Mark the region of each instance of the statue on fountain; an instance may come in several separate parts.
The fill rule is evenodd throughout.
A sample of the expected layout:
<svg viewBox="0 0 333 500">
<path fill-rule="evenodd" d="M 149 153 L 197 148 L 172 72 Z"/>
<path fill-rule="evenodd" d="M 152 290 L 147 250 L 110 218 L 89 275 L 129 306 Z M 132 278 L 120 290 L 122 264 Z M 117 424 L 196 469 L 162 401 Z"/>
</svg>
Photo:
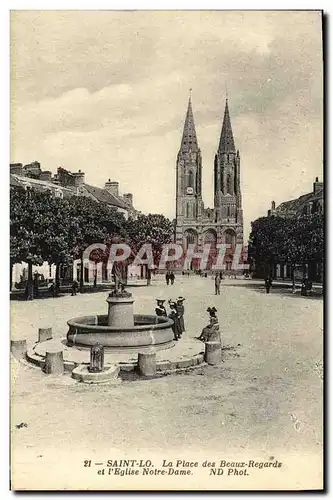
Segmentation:
<svg viewBox="0 0 333 500">
<path fill-rule="evenodd" d="M 113 297 L 119 297 L 123 298 L 132 296 L 133 295 L 125 290 L 125 285 L 122 278 L 122 266 L 119 262 L 115 262 L 113 265 L 113 273 L 115 285 L 115 286 L 114 290 L 108 294 Z"/>
</svg>

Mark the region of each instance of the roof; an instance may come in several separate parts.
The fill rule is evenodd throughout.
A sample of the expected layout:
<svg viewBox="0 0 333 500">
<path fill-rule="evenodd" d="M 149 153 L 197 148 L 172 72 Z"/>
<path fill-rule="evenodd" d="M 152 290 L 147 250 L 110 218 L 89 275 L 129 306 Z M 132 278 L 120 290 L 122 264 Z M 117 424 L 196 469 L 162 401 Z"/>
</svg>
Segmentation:
<svg viewBox="0 0 333 500">
<path fill-rule="evenodd" d="M 299 198 L 287 201 L 282 203 L 276 208 L 276 212 L 284 213 L 289 212 L 297 213 L 303 211 L 304 207 L 310 202 L 314 202 L 318 200 L 323 199 L 323 187 L 315 193 L 311 192 L 301 196 Z"/>
<path fill-rule="evenodd" d="M 24 176 L 20 176 L 16 174 L 10 174 L 10 186 L 18 186 L 23 187 L 30 186 L 41 191 L 51 190 L 53 192 L 57 192 L 61 191 L 64 194 L 68 196 L 72 196 L 76 194 L 75 190 L 70 188 L 59 185 L 52 182 L 36 179 Z"/>
<path fill-rule="evenodd" d="M 128 209 L 128 205 L 123 202 L 120 198 L 116 196 L 104 189 L 89 185 L 90 184 L 83 184 L 83 187 L 93 196 L 97 199 L 97 201 L 108 204 L 108 205 L 115 206 L 119 208 Z"/>
</svg>

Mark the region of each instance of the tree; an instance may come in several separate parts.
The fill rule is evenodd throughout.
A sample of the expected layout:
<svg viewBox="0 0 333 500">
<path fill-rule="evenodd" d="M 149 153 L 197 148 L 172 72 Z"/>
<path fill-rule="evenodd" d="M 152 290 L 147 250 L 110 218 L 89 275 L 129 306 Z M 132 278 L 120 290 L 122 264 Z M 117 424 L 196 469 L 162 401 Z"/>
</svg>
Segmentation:
<svg viewBox="0 0 333 500">
<path fill-rule="evenodd" d="M 265 275 L 272 274 L 274 265 L 286 259 L 287 241 L 285 227 L 286 229 L 286 219 L 278 216 L 270 216 L 266 217 L 262 217 L 251 223 L 252 228 L 249 239 L 248 256 L 252 266 L 254 265 L 257 272 L 260 267 L 263 269 Z"/>
<path fill-rule="evenodd" d="M 10 196 L 10 266 L 16 263 L 27 262 L 28 266 L 28 280 L 26 290 L 26 295 L 28 300 L 33 300 L 33 272 L 32 274 L 33 265 L 41 265 L 43 261 L 42 252 L 40 245 L 40 238 L 38 222 L 42 216 L 39 211 L 39 207 L 36 201 L 36 193 L 30 189 L 26 190 L 16 187 L 11 189 Z"/>
<path fill-rule="evenodd" d="M 147 214 L 149 215 L 140 214 L 136 220 L 130 218 L 127 222 L 128 243 L 132 250 L 132 259 L 144 244 L 151 244 L 153 254 L 154 264 L 156 267 L 159 263 L 164 243 L 166 244 L 173 242 L 174 226 L 173 222 L 161 214 Z"/>
<path fill-rule="evenodd" d="M 297 265 L 303 265 L 303 273 L 305 273 L 306 266 L 317 263 L 322 263 L 323 259 L 323 247 L 324 237 L 323 233 L 324 225 L 324 218 L 323 214 L 311 214 L 298 216 L 286 217 L 270 216 L 260 218 L 253 222 L 249 242 L 249 257 L 252 263 L 254 263 L 257 269 L 261 266 L 265 266 L 265 273 L 271 272 L 273 267 L 278 263 L 290 263 L 293 286 L 295 290 L 295 269 Z"/>
<path fill-rule="evenodd" d="M 69 201 L 69 214 L 72 226 L 72 253 L 74 257 L 81 259 L 80 286 L 81 293 L 84 288 L 84 268 L 83 255 L 86 248 L 93 244 L 98 243 L 107 244 L 114 236 L 126 236 L 126 222 L 123 214 L 119 212 L 115 209 L 86 197 L 80 197 L 74 196 Z M 108 254 L 96 249 L 90 257 L 90 261 L 96 262 L 104 262 L 108 259 Z"/>
</svg>

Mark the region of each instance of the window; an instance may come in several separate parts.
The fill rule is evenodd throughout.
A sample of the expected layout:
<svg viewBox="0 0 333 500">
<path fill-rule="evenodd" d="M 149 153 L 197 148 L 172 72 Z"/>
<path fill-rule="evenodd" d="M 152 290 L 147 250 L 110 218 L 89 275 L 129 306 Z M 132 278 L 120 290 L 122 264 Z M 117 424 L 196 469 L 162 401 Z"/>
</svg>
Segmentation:
<svg viewBox="0 0 333 500">
<path fill-rule="evenodd" d="M 227 179 L 227 193 L 232 194 L 233 194 L 232 185 L 232 181 L 231 174 L 228 174 Z"/>
<path fill-rule="evenodd" d="M 194 177 L 193 172 L 191 169 L 188 176 L 188 187 L 194 187 Z"/>
</svg>

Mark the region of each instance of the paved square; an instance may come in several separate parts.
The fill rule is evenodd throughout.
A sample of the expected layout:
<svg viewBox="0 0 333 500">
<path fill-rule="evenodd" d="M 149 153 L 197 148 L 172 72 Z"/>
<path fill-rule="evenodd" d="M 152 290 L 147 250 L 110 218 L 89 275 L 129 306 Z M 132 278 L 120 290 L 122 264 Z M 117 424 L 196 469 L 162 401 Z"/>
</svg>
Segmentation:
<svg viewBox="0 0 333 500">
<path fill-rule="evenodd" d="M 271 294 L 264 293 L 263 285 L 257 286 L 254 282 L 242 280 L 223 280 L 220 296 L 214 296 L 214 281 L 210 278 L 177 276 L 175 285 L 167 287 L 162 277 L 153 281 L 151 287 L 131 288 L 135 299 L 134 312 L 152 314 L 155 307 L 155 298 L 175 298 L 179 295 L 186 297 L 185 310 L 186 338 L 196 337 L 207 322 L 206 307 L 213 305 L 217 308 L 225 351 L 222 367 L 206 367 L 149 381 L 124 381 L 116 386 L 91 387 L 73 381 L 68 375 L 61 377 L 46 376 L 38 369 L 13 361 L 12 408 L 12 459 L 14 466 L 13 480 L 19 486 L 34 483 L 39 489 L 47 473 L 49 488 L 53 481 L 50 467 L 58 467 L 62 456 L 74 464 L 76 455 L 82 462 L 82 442 L 88 455 L 115 454 L 115 450 L 137 451 L 168 453 L 181 451 L 220 453 L 225 457 L 234 458 L 251 452 L 267 456 L 279 454 L 282 461 L 287 455 L 298 457 L 303 456 L 317 469 L 315 479 L 319 478 L 322 449 L 322 396 L 323 300 L 291 295 L 290 291 L 273 289 Z M 64 337 L 67 331 L 66 320 L 82 314 L 105 313 L 107 292 L 24 302 L 11 302 L 12 334 L 27 338 L 30 346 L 36 341 L 38 327 L 52 326 L 55 337 Z M 70 467 L 64 472 L 63 484 L 71 485 Z M 60 488 L 59 477 L 54 479 L 56 487 Z M 15 427 L 22 422 L 27 423 L 27 427 Z"/>
</svg>

